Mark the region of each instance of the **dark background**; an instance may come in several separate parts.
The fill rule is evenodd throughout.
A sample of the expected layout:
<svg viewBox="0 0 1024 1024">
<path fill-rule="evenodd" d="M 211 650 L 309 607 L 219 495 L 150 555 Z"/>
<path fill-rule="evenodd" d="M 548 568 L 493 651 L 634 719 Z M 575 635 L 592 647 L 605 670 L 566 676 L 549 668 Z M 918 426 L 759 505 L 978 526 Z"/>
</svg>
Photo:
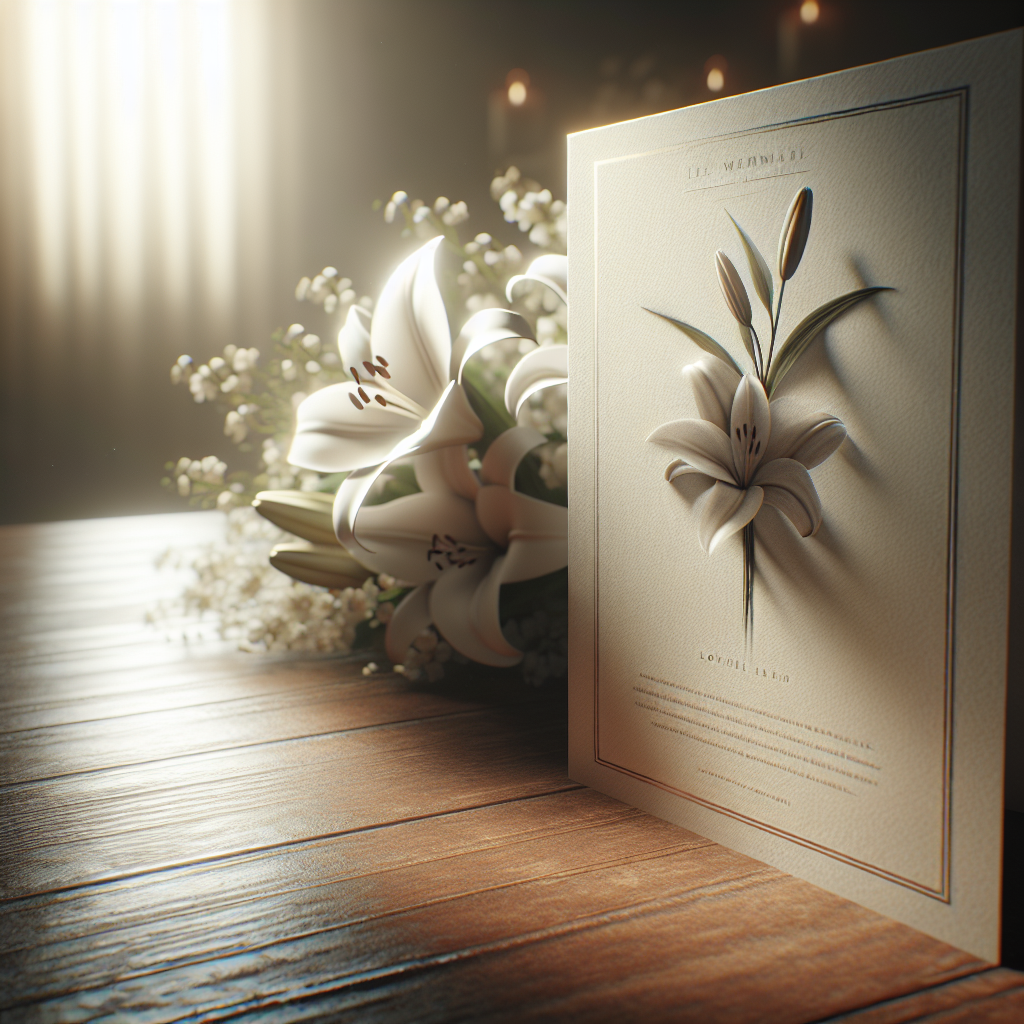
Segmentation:
<svg viewBox="0 0 1024 1024">
<path fill-rule="evenodd" d="M 269 112 L 270 245 L 262 269 L 239 282 L 234 326 L 214 343 L 152 321 L 139 329 L 140 365 L 131 400 L 76 387 L 70 360 L 49 366 L 44 374 L 32 363 L 34 319 L 0 307 L 0 377 L 0 522 L 22 522 L 181 509 L 185 503 L 158 487 L 164 461 L 184 455 L 234 454 L 222 433 L 221 413 L 191 404 L 187 391 L 168 384 L 168 367 L 182 350 L 205 360 L 228 341 L 265 348 L 271 331 L 298 319 L 326 335 L 330 326 L 318 309 L 296 303 L 292 293 L 297 279 L 330 263 L 355 280 L 358 290 L 374 295 L 406 245 L 370 206 L 400 188 L 431 202 L 438 194 L 469 203 L 474 227 L 530 250 L 514 225 L 505 225 L 487 191 L 492 174 L 513 162 L 563 197 L 565 133 L 715 98 L 705 83 L 709 59 L 724 57 L 726 96 L 1013 28 L 1024 21 L 1020 2 L 914 3 L 822 0 L 818 23 L 799 26 L 795 2 L 660 3 L 612 0 L 268 0 L 265 6 L 275 24 L 268 73 L 282 94 L 300 95 L 303 102 Z M 502 142 L 489 119 L 489 97 L 502 90 L 510 69 L 525 68 L 544 105 L 525 127 L 512 125 Z M 69 397 L 57 407 L 44 403 L 45 391 L 62 388 Z M 0 292 L 8 306 L 18 298 L 10 286 Z"/>
</svg>

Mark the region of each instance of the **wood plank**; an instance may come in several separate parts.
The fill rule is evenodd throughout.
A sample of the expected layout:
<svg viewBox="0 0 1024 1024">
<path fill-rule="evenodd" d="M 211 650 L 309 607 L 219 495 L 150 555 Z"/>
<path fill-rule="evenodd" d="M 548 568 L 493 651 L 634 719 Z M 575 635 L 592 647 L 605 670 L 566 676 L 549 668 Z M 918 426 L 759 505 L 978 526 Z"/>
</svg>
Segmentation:
<svg viewBox="0 0 1024 1024">
<path fill-rule="evenodd" d="M 28 895 L 256 849 L 576 787 L 565 777 L 565 716 L 536 706 L 500 708 L 342 732 L 308 739 L 278 742 L 8 786 L 0 790 L 3 810 L 0 839 L 6 855 L 0 865 L 0 898 Z"/>
<path fill-rule="evenodd" d="M 77 702 L 74 707 L 47 705 L 4 715 L 7 725 L 0 737 L 0 778 L 11 784 L 204 753 L 221 752 L 248 746 L 329 735 L 343 731 L 483 709 L 485 702 L 456 696 L 451 690 L 412 688 L 396 674 L 364 679 L 358 665 L 323 662 L 304 665 L 280 664 L 249 679 L 234 678 L 218 685 L 207 678 L 202 685 L 151 693 L 147 688 L 126 699 L 120 695 Z M 40 720 L 64 714 L 63 722 L 44 724 Z M 521 703 L 537 696 L 525 690 L 518 695 Z M 147 705 L 153 699 L 161 706 L 149 711 Z"/>
<path fill-rule="evenodd" d="M 632 812 L 575 831 L 514 836 L 508 846 L 447 850 L 444 838 L 464 825 L 465 814 L 417 823 L 421 835 L 412 837 L 402 825 L 365 834 L 349 876 L 334 882 L 318 868 L 318 884 L 263 897 L 233 884 L 234 873 L 252 865 L 223 867 L 218 911 L 178 921 L 156 946 L 164 961 L 147 967 L 136 953 L 114 982 L 66 993 L 38 1009 L 50 1015 L 145 1013 L 153 1021 L 172 1020 L 188 1011 L 210 1020 L 268 1011 L 281 1020 L 320 1016 L 368 1021 L 449 1020 L 592 1020 L 627 1019 L 804 1021 L 965 975 L 984 966 L 970 956 L 665 822 Z M 124 951 L 126 936 L 91 936 L 88 946 Z M 513 804 L 515 816 L 555 807 L 538 800 Z M 394 851 L 427 850 L 434 855 L 395 864 Z M 332 844 L 337 864 L 347 863 L 349 839 Z M 570 794 L 561 803 L 595 801 L 594 795 Z"/>
<path fill-rule="evenodd" d="M 993 1024 L 1019 1024 L 1024 1018 L 1024 977 L 1018 972 L 1000 968 L 993 968 L 955 981 L 838 1017 L 835 1021 L 847 1021 L 853 1024 L 904 1024 L 911 1021 L 974 1022 L 989 1022 Z"/>
<path fill-rule="evenodd" d="M 7 983 L 42 997 L 75 988 L 104 986 L 121 977 L 151 975 L 188 961 L 198 962 L 323 931 L 392 915 L 402 910 L 448 900 L 483 884 L 495 890 L 556 870 L 583 869 L 628 856 L 636 858 L 707 845 L 708 841 L 661 823 L 651 828 L 644 814 L 599 794 L 577 790 L 370 830 L 195 866 L 8 904 L 0 950 L 0 989 Z M 130 970 L 124 963 L 124 949 L 133 950 Z"/>
</svg>

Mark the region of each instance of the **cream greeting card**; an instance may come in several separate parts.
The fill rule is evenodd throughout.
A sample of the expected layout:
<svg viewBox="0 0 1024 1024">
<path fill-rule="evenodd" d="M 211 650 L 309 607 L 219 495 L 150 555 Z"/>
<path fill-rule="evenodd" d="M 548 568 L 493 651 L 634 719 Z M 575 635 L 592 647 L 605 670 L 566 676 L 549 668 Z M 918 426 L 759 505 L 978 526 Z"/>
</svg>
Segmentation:
<svg viewBox="0 0 1024 1024">
<path fill-rule="evenodd" d="M 1021 33 L 1017 32 L 576 135 L 570 139 L 570 245 L 571 619 L 570 772 L 574 777 L 986 957 L 997 960 L 1009 562 L 1018 227 Z"/>
</svg>

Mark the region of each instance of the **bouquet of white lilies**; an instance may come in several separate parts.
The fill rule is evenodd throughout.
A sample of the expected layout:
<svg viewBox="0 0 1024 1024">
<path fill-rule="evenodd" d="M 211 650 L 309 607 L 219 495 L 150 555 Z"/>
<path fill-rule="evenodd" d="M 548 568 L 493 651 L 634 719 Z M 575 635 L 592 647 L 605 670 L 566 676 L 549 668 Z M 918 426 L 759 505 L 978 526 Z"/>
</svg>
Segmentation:
<svg viewBox="0 0 1024 1024">
<path fill-rule="evenodd" d="M 187 383 L 195 402 L 225 405 L 224 433 L 244 452 L 253 450 L 250 437 L 263 435 L 260 473 L 230 472 L 220 459 L 186 459 L 169 465 L 165 485 L 201 504 L 218 506 L 239 522 L 249 503 L 281 532 L 267 555 L 272 566 L 293 578 L 295 618 L 316 606 L 315 622 L 282 624 L 281 586 L 253 585 L 241 638 L 250 649 L 377 649 L 400 672 L 437 678 L 449 657 L 501 668 L 520 664 L 533 683 L 565 673 L 567 518 L 565 479 L 566 281 L 565 206 L 511 168 L 491 184 L 506 218 L 547 249 L 521 274 L 522 254 L 482 233 L 463 243 L 458 231 L 469 215 L 465 205 L 439 198 L 430 206 L 398 192 L 384 208 L 387 222 L 403 214 L 406 235 L 426 239 L 391 275 L 376 302 L 356 295 L 351 282 L 331 267 L 298 283 L 296 298 L 316 303 L 342 320 L 336 350 L 296 324 L 275 338 L 276 357 L 262 370 L 258 350 L 229 347 L 199 368 L 185 355 L 172 367 L 172 381 Z M 207 588 L 190 592 L 190 603 L 218 609 Z M 227 573 L 238 570 L 237 560 L 221 560 Z M 353 626 L 353 607 L 365 618 Z M 218 587 L 238 597 L 238 586 Z M 207 577 L 214 559 L 202 563 Z"/>
</svg>

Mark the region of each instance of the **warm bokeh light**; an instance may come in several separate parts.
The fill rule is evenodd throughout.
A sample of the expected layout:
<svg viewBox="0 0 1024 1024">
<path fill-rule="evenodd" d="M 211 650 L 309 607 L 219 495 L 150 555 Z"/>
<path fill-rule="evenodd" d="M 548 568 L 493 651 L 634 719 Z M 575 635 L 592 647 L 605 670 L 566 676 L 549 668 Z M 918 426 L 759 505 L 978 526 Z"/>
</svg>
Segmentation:
<svg viewBox="0 0 1024 1024">
<path fill-rule="evenodd" d="M 724 85 L 724 73 L 720 68 L 714 67 L 708 72 L 706 81 L 707 87 L 710 91 L 715 92 L 721 91 Z"/>
<path fill-rule="evenodd" d="M 518 67 L 512 69 L 506 76 L 505 84 L 507 89 L 507 97 L 512 106 L 521 106 L 526 102 L 530 83 L 530 74 L 523 69 Z"/>
<path fill-rule="evenodd" d="M 801 20 L 806 24 L 811 24 L 817 21 L 820 13 L 820 8 L 817 0 L 804 0 L 800 7 L 799 11 Z"/>
<path fill-rule="evenodd" d="M 508 98 L 511 104 L 515 106 L 520 106 L 526 101 L 527 95 L 527 88 L 524 82 L 516 80 L 512 82 L 508 87 Z"/>
</svg>

